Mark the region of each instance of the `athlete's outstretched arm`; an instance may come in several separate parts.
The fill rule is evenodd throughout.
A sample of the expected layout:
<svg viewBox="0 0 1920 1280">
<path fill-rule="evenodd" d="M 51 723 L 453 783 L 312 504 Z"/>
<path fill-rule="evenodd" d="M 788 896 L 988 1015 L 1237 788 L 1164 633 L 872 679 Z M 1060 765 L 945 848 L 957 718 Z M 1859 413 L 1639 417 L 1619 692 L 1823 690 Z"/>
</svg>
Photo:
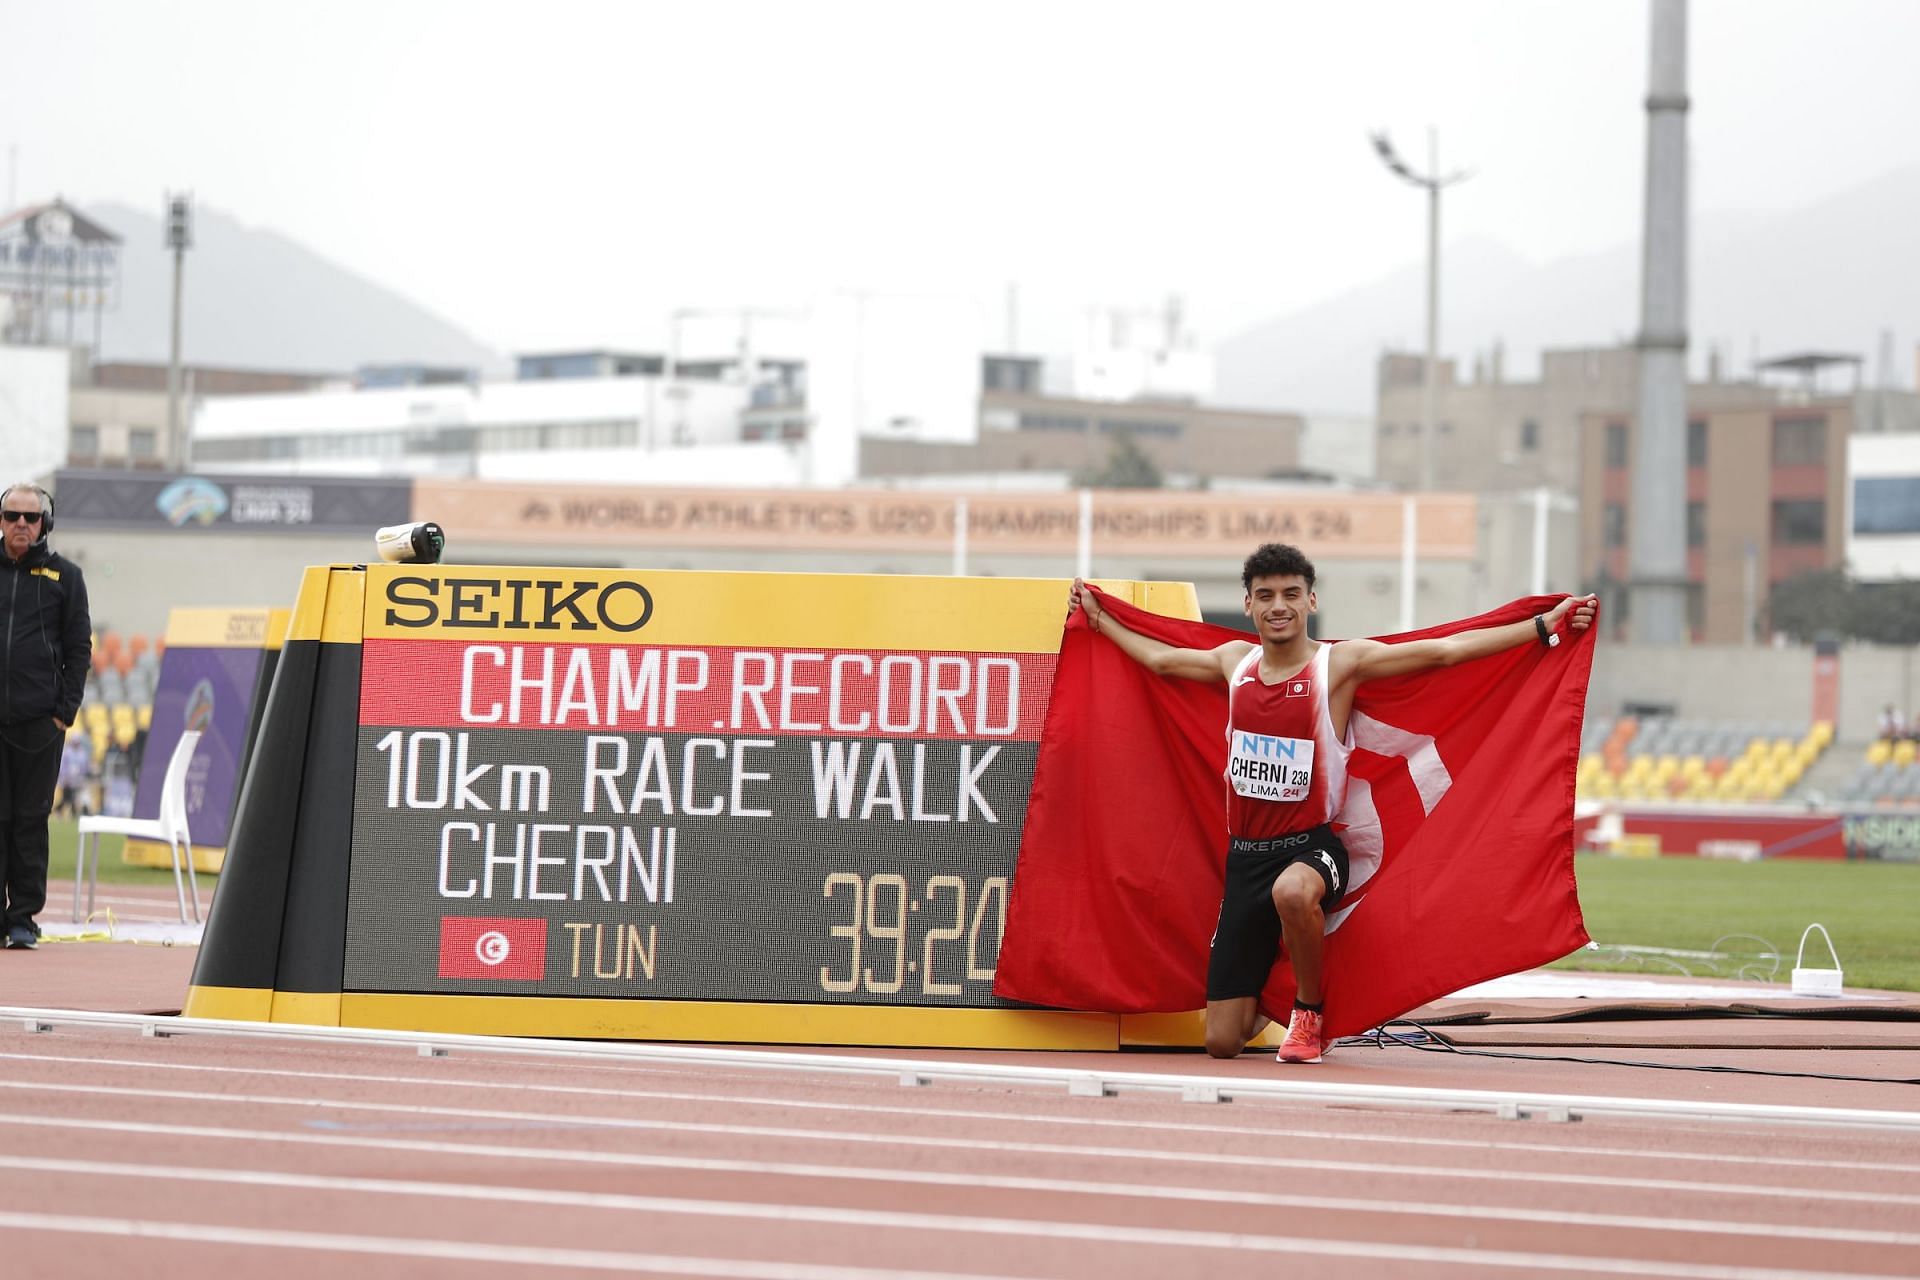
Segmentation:
<svg viewBox="0 0 1920 1280">
<path fill-rule="evenodd" d="M 1176 647 L 1132 631 L 1103 609 L 1081 579 L 1073 580 L 1070 596 L 1070 608 L 1077 608 L 1086 614 L 1090 626 L 1111 640 L 1134 660 L 1158 674 L 1218 683 L 1228 679 L 1233 667 L 1253 646 L 1246 642 L 1231 642 L 1210 650 Z"/>
<path fill-rule="evenodd" d="M 1533 617 L 1510 624 L 1467 631 L 1444 637 L 1390 644 L 1369 640 L 1350 641 L 1335 647 L 1335 659 L 1344 658 L 1351 664 L 1343 675 L 1354 682 L 1411 673 L 1479 658 L 1539 640 L 1540 628 Z M 1551 634 L 1563 619 L 1574 632 L 1590 627 L 1597 607 L 1597 596 L 1569 597 L 1538 618 L 1541 625 Z"/>
</svg>

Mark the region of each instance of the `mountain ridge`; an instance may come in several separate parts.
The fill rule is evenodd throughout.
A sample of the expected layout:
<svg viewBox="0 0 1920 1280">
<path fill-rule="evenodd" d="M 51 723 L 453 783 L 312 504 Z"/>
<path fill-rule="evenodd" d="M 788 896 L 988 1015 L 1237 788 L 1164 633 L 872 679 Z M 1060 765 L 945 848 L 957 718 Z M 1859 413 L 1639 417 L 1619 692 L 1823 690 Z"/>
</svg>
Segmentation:
<svg viewBox="0 0 1920 1280">
<path fill-rule="evenodd" d="M 1909 284 L 1920 277 L 1920 241 L 1897 230 L 1920 224 L 1920 166 L 1914 164 L 1802 207 L 1775 212 L 1738 211 L 1697 216 L 1690 234 L 1689 306 L 1690 366 L 1701 372 L 1716 349 L 1730 375 L 1748 371 L 1754 359 L 1809 349 L 1850 352 L 1866 359 L 1862 380 L 1878 383 L 1882 331 L 1911 339 L 1920 332 L 1920 300 Z M 1542 349 L 1614 345 L 1631 339 L 1638 327 L 1641 248 L 1636 240 L 1536 263 L 1482 236 L 1442 245 L 1440 355 L 1461 359 L 1463 377 L 1476 355 L 1502 343 L 1508 379 L 1534 377 Z M 1367 414 L 1373 408 L 1375 362 L 1384 350 L 1424 351 L 1425 266 L 1423 262 L 1401 267 L 1327 300 L 1248 327 L 1215 345 L 1218 400 L 1236 407 Z M 1895 386 L 1911 386 L 1912 345 L 1890 370 Z"/>
<path fill-rule="evenodd" d="M 420 363 L 499 370 L 506 364 L 502 356 L 445 318 L 270 228 L 252 228 L 216 208 L 202 205 L 194 209 L 194 246 L 187 251 L 183 289 L 182 354 L 185 363 L 240 368 L 343 373 L 367 364 Z M 122 237 L 120 304 L 103 317 L 100 360 L 165 362 L 170 351 L 171 264 L 158 217 L 119 203 L 103 202 L 87 206 L 84 212 Z M 271 282 L 271 293 L 262 292 L 261 281 Z"/>
</svg>

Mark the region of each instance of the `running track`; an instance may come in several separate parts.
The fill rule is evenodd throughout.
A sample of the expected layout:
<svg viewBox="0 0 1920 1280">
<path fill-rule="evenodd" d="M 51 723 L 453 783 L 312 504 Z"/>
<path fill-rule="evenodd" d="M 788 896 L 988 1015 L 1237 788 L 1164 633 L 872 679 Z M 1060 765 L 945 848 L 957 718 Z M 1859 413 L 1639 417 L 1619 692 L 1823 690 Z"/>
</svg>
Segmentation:
<svg viewBox="0 0 1920 1280">
<path fill-rule="evenodd" d="M 142 1035 L 136 1026 L 54 1019 L 48 1032 L 16 1014 L 0 1019 L 1 1264 L 13 1276 L 473 1277 L 608 1272 L 721 1277 L 1168 1277 L 1241 1271 L 1432 1277 L 1630 1275 L 1740 1278 L 1920 1275 L 1920 1086 L 1713 1075 L 1343 1048 L 1320 1066 L 1282 1071 L 1265 1053 L 1218 1064 L 1195 1054 L 865 1054 L 924 1060 L 931 1083 L 906 1087 L 898 1070 L 859 1076 L 812 1066 L 772 1071 L 752 1057 L 705 1063 L 540 1052 L 513 1056 L 323 1037 Z M 1705 1104 L 1692 1118 L 1505 1119 L 1475 1112 L 1250 1096 L 1213 1104 L 1122 1087 L 1115 1096 L 1074 1096 L 1061 1085 L 944 1078 L 942 1068 L 985 1063 L 1071 1068 L 1121 1082 L 1149 1073 L 1187 1075 L 1199 1088 L 1276 1080 L 1688 1099 Z M 1601 1055 L 1900 1078 L 1920 1077 L 1920 1038 L 1880 1025 L 1874 1048 L 1707 1050 L 1655 1045 Z M 105 943 L 0 955 L 0 1001 L 16 1004 L 59 965 L 180 963 L 176 953 Z M 1884 1109 L 1913 1125 L 1880 1128 L 1711 1118 L 1713 1103 Z"/>
<path fill-rule="evenodd" d="M 882 1077 L 554 1057 L 424 1056 L 414 1047 L 265 1039 L 149 1038 L 123 1028 L 81 1026 L 34 1034 L 16 1019 L 0 1035 L 0 1131 L 13 1158 L 0 1220 L 11 1275 L 339 1275 L 343 1263 L 365 1274 L 427 1276 L 615 1270 L 684 1276 L 1171 1276 L 1242 1265 L 1334 1267 L 1340 1275 L 1654 1275 L 1730 1277 L 1920 1275 L 1920 1133 L 1672 1121 L 1530 1119 L 1244 1100 L 1214 1105 L 1129 1093 L 1095 1099 L 1037 1086 L 938 1083 L 910 1088 Z M 1366 1074 L 1368 1051 L 1341 1050 L 1321 1071 Z M 1278 1071 L 1252 1055 L 1224 1066 L 1228 1074 Z"/>
</svg>

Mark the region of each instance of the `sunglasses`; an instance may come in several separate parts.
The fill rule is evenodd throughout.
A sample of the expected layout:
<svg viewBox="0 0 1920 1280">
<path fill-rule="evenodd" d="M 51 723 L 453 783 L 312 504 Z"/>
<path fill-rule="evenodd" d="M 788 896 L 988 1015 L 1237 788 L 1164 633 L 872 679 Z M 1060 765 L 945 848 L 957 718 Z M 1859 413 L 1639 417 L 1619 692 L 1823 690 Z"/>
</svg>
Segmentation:
<svg viewBox="0 0 1920 1280">
<path fill-rule="evenodd" d="M 10 509 L 0 510 L 0 521 L 10 524 L 19 521 L 24 521 L 30 524 L 39 524 L 43 518 L 43 513 L 38 511 L 18 511 Z"/>
</svg>

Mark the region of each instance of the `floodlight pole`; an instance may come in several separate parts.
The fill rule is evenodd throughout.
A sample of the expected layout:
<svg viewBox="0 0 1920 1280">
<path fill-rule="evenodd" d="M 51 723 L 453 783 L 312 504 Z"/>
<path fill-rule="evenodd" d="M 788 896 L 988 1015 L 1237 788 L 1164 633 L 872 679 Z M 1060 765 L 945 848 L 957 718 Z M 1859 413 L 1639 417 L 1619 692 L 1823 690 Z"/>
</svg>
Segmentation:
<svg viewBox="0 0 1920 1280">
<path fill-rule="evenodd" d="M 1373 146 L 1387 168 L 1402 179 L 1427 191 L 1428 203 L 1427 289 L 1426 302 L 1426 349 L 1423 374 L 1421 440 L 1419 490 L 1432 491 L 1435 481 L 1435 437 L 1437 430 L 1437 389 L 1440 191 L 1467 178 L 1472 171 L 1463 170 L 1442 176 L 1439 169 L 1436 130 L 1429 128 L 1429 172 L 1418 174 L 1400 158 L 1384 131 L 1372 135 Z"/>
<path fill-rule="evenodd" d="M 177 462 L 186 456 L 180 424 L 182 308 L 184 253 L 191 244 L 191 196 L 170 194 L 166 196 L 167 211 L 165 243 L 173 252 L 173 276 L 170 354 L 167 388 L 167 437 L 165 446 L 169 462 Z"/>
</svg>

